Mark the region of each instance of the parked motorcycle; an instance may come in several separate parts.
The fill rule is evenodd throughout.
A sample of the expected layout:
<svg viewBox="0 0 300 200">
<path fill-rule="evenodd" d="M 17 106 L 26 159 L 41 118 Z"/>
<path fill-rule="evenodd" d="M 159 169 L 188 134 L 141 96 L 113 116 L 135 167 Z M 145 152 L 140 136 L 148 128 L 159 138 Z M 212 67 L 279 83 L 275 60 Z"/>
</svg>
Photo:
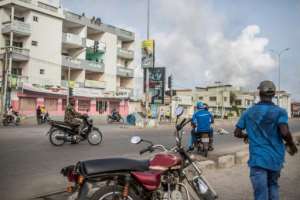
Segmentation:
<svg viewBox="0 0 300 200">
<path fill-rule="evenodd" d="M 15 124 L 17 126 L 19 125 L 21 120 L 20 119 L 19 113 L 17 111 L 13 111 L 13 115 L 5 114 L 3 116 L 3 121 L 2 119 L 3 126 L 8 126 L 10 124 Z"/>
<path fill-rule="evenodd" d="M 108 199 L 121 200 L 125 199 L 130 200 L 194 200 L 199 199 L 208 200 L 212 200 L 217 198 L 216 192 L 212 188 L 203 176 L 201 171 L 198 167 L 193 159 L 182 146 L 183 127 L 191 121 L 183 119 L 180 124 L 177 124 L 175 134 L 176 144 L 173 148 L 169 149 L 162 145 L 155 145 L 150 141 L 144 140 L 137 136 L 131 137 L 131 143 L 136 144 L 145 143 L 149 144 L 148 147 L 140 151 L 140 154 L 157 150 L 162 151 L 156 154 L 151 160 L 135 160 L 123 158 L 113 158 L 81 161 L 74 165 L 63 168 L 60 172 L 70 181 L 66 190 L 72 193 L 71 198 L 79 199 L 104 200 Z M 184 112 L 181 108 L 176 111 L 178 118 Z"/>
<path fill-rule="evenodd" d="M 116 122 L 123 123 L 124 123 L 124 120 L 120 114 L 117 114 L 113 115 L 108 115 L 107 118 L 107 122 L 110 123 Z"/>
<path fill-rule="evenodd" d="M 47 133 L 49 136 L 50 143 L 54 145 L 55 146 L 62 146 L 65 142 L 78 143 L 81 141 L 88 139 L 89 144 L 93 145 L 97 145 L 101 143 L 102 141 L 103 136 L 100 130 L 97 128 L 93 126 L 93 120 L 88 117 L 89 116 L 84 116 L 83 118 L 82 116 L 83 122 L 83 127 L 78 136 L 77 132 L 76 127 L 72 127 L 67 123 L 59 121 L 49 120 L 49 123 L 51 126 L 50 130 Z"/>
</svg>

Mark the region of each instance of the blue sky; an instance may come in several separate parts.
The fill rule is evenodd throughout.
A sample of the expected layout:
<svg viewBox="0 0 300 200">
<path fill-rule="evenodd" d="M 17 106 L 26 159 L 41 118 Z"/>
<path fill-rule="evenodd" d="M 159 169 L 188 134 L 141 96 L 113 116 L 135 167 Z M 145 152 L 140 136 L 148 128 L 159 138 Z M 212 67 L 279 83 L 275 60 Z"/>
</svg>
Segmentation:
<svg viewBox="0 0 300 200">
<path fill-rule="evenodd" d="M 151 0 L 151 32 L 152 38 L 156 40 L 157 52 L 157 65 L 163 65 L 168 67 L 168 72 L 174 75 L 177 87 L 190 87 L 209 84 L 217 80 L 254 89 L 262 79 L 271 79 L 277 83 L 278 70 L 275 58 L 268 50 L 273 49 L 279 50 L 288 47 L 292 49 L 282 55 L 281 66 L 281 88 L 293 93 L 293 98 L 300 100 L 300 63 L 299 59 L 300 47 L 300 0 L 266 0 L 262 1 L 258 0 L 171 0 Z M 136 32 L 138 42 L 146 37 L 146 0 L 62 0 L 63 6 L 78 13 L 84 12 L 88 16 L 102 17 L 102 22 L 130 29 Z"/>
</svg>

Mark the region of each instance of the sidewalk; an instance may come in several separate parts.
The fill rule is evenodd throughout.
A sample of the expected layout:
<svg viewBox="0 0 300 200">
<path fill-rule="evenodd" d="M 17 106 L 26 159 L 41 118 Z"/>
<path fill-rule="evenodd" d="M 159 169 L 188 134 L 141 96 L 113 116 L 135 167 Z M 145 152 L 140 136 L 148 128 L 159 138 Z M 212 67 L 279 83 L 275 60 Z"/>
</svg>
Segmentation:
<svg viewBox="0 0 300 200">
<path fill-rule="evenodd" d="M 253 199 L 253 194 L 252 188 L 249 177 L 249 170 L 247 164 L 243 165 L 237 165 L 232 168 L 225 169 L 209 170 L 204 173 L 207 178 L 211 184 L 217 192 L 220 200 L 249 200 Z M 299 188 L 300 184 L 300 173 L 299 169 L 300 163 L 300 155 L 299 153 L 292 157 L 288 155 L 286 157 L 286 163 L 285 167 L 282 171 L 279 183 L 280 187 L 280 194 L 281 200 L 300 200 L 300 192 Z"/>
</svg>

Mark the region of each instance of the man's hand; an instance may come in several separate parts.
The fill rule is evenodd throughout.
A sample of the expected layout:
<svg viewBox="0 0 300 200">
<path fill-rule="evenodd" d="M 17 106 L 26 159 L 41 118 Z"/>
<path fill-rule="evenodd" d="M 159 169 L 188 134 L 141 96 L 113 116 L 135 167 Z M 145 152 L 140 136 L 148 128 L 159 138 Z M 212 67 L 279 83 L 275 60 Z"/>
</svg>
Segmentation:
<svg viewBox="0 0 300 200">
<path fill-rule="evenodd" d="M 291 143 L 293 144 L 286 144 L 286 149 L 288 153 L 292 156 L 296 154 L 298 151 L 297 147 L 296 147 L 295 143 Z"/>
</svg>

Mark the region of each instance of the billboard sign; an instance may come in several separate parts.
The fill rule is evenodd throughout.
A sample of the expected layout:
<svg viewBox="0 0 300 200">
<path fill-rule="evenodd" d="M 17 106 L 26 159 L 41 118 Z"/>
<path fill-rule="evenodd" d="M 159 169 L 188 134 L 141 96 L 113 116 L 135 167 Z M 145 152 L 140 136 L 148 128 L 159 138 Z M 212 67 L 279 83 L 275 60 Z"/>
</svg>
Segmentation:
<svg viewBox="0 0 300 200">
<path fill-rule="evenodd" d="M 155 41 L 153 40 L 144 40 L 142 43 L 142 59 L 141 63 L 143 69 L 144 68 L 154 67 L 155 57 Z"/>
<path fill-rule="evenodd" d="M 158 67 L 154 68 L 149 68 L 146 70 L 144 71 L 148 71 L 149 81 L 149 95 L 151 100 L 151 104 L 164 104 L 165 83 L 165 67 Z"/>
</svg>

